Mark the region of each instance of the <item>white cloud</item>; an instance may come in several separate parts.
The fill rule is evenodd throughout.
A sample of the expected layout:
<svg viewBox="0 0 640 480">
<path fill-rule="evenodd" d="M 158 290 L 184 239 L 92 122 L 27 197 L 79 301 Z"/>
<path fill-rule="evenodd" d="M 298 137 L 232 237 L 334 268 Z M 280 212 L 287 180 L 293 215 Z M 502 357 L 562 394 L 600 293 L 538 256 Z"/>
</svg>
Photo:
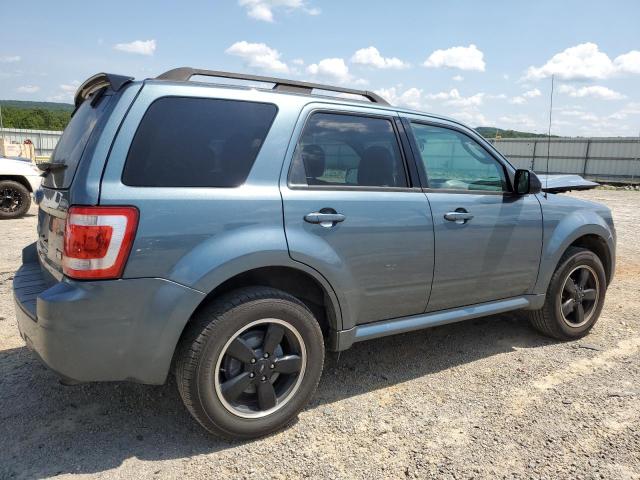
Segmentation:
<svg viewBox="0 0 640 480">
<path fill-rule="evenodd" d="M 76 81 L 73 81 L 69 84 L 61 84 L 59 87 L 62 91 L 70 93 L 75 93 L 80 85 L 80 81 L 74 80 Z"/>
<path fill-rule="evenodd" d="M 460 94 L 458 90 L 454 88 L 447 92 L 431 93 L 426 95 L 426 99 L 443 101 L 448 105 L 463 107 L 473 107 L 482 105 L 485 93 L 478 93 L 466 98 Z"/>
<path fill-rule="evenodd" d="M 612 61 L 608 55 L 600 50 L 597 44 L 589 42 L 568 48 L 561 52 L 556 54 L 543 65 L 539 67 L 532 66 L 528 68 L 524 78 L 534 80 L 545 78 L 554 75 L 564 80 L 599 80 L 606 79 L 621 73 L 640 74 L 640 51 L 635 50 L 619 56 Z"/>
<path fill-rule="evenodd" d="M 485 67 L 484 54 L 473 43 L 467 47 L 458 46 L 443 50 L 437 50 L 432 53 L 423 64 L 425 67 L 436 68 L 446 67 L 447 68 L 457 68 L 463 70 L 485 71 Z"/>
<path fill-rule="evenodd" d="M 280 59 L 281 54 L 276 50 L 263 43 L 251 43 L 244 41 L 239 41 L 230 46 L 224 53 L 241 57 L 245 61 L 248 66 L 274 72 L 285 73 L 289 73 L 289 67 L 283 62 Z"/>
<path fill-rule="evenodd" d="M 539 89 L 535 88 L 531 90 L 525 92 L 522 96 L 526 98 L 532 98 L 537 97 L 542 95 L 541 91 Z"/>
<path fill-rule="evenodd" d="M 613 61 L 619 71 L 625 73 L 640 74 L 640 51 L 635 50 L 619 56 Z"/>
<path fill-rule="evenodd" d="M 525 98 L 522 96 L 515 96 L 509 100 L 509 103 L 516 105 L 521 105 L 526 103 L 527 102 Z"/>
<path fill-rule="evenodd" d="M 281 9 L 288 11 L 301 11 L 310 15 L 318 15 L 321 13 L 320 9 L 308 7 L 304 0 L 239 0 L 238 3 L 240 6 L 245 8 L 248 16 L 256 20 L 268 22 L 274 22 L 274 10 Z"/>
<path fill-rule="evenodd" d="M 611 114 L 608 118 L 615 120 L 621 120 L 625 119 L 629 116 L 636 116 L 636 115 L 640 116 L 640 102 L 631 102 L 624 107 L 620 110 Z"/>
<path fill-rule="evenodd" d="M 47 97 L 47 101 L 58 102 L 66 102 L 64 103 L 72 102 L 74 97 L 75 93 L 80 85 L 80 81 L 75 80 L 67 84 L 63 84 L 59 85 L 59 91 L 54 95 Z"/>
<path fill-rule="evenodd" d="M 581 87 L 576 87 L 572 85 L 568 85 L 560 85 L 559 92 L 567 94 L 572 97 L 577 98 L 589 97 L 598 98 L 606 100 L 617 100 L 626 98 L 624 95 L 607 87 L 597 85 Z"/>
<path fill-rule="evenodd" d="M 343 58 L 327 58 L 316 63 L 312 64 L 307 67 L 307 72 L 315 76 L 325 77 L 340 83 L 345 83 L 353 80 L 353 78 L 349 71 L 348 67 Z"/>
<path fill-rule="evenodd" d="M 408 68 L 409 64 L 395 57 L 383 57 L 375 46 L 371 46 L 369 47 L 357 50 L 351 58 L 351 62 L 357 64 L 370 66 L 381 69 L 401 69 Z"/>
<path fill-rule="evenodd" d="M 375 91 L 375 93 L 379 94 L 393 105 L 410 108 L 416 110 L 425 108 L 426 106 L 423 102 L 423 90 L 416 88 L 411 88 L 407 89 L 403 92 L 400 92 L 395 86 L 387 89 L 380 89 Z"/>
<path fill-rule="evenodd" d="M 472 111 L 464 110 L 466 111 L 453 112 L 450 116 L 455 119 L 467 124 L 471 126 L 485 126 L 491 123 L 484 114 L 477 111 Z"/>
<path fill-rule="evenodd" d="M 29 94 L 38 92 L 41 88 L 39 86 L 31 85 L 25 85 L 17 88 L 17 91 L 21 93 L 25 93 Z"/>
<path fill-rule="evenodd" d="M 19 56 L 0 56 L 0 63 L 12 63 L 19 62 L 21 59 L 21 57 Z"/>
<path fill-rule="evenodd" d="M 290 61 L 295 65 L 301 66 L 305 63 L 303 59 L 299 58 L 297 58 Z"/>
<path fill-rule="evenodd" d="M 150 40 L 138 40 L 128 43 L 119 43 L 114 46 L 114 49 L 123 52 L 144 55 L 148 56 L 153 55 L 156 49 L 156 42 L 155 38 Z"/>
<path fill-rule="evenodd" d="M 460 82 L 464 80 L 464 77 L 460 75 L 455 75 L 452 79 L 453 81 Z"/>
<path fill-rule="evenodd" d="M 536 126 L 536 121 L 529 116 L 525 114 L 517 114 L 515 115 L 504 115 L 498 119 L 501 124 L 502 128 L 507 128 L 516 129 L 523 128 L 534 129 Z"/>
<path fill-rule="evenodd" d="M 505 80 L 509 80 L 510 78 L 510 76 L 509 75 L 505 73 L 505 74 L 502 75 L 502 78 Z"/>
<path fill-rule="evenodd" d="M 585 114 L 585 112 L 580 110 L 560 110 L 559 112 L 560 114 L 565 116 L 580 117 Z"/>
</svg>

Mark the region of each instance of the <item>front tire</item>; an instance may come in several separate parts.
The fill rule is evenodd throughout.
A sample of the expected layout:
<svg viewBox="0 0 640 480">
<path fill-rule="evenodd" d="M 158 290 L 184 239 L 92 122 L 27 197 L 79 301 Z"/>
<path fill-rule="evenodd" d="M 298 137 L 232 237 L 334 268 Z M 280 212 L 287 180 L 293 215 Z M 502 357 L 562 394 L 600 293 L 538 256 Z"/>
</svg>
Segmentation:
<svg viewBox="0 0 640 480">
<path fill-rule="evenodd" d="M 324 357 L 324 343 L 319 324 L 305 305 L 287 293 L 269 287 L 250 287 L 229 293 L 197 313 L 183 336 L 177 353 L 176 376 L 179 390 L 186 407 L 195 419 L 208 431 L 225 437 L 246 439 L 267 435 L 290 423 L 307 403 L 315 391 L 322 372 Z"/>
<path fill-rule="evenodd" d="M 551 279 L 546 295 L 545 303 L 542 309 L 529 313 L 531 323 L 535 329 L 547 336 L 561 340 L 571 340 L 581 338 L 587 334 L 595 324 L 603 308 L 607 285 L 605 271 L 600 259 L 592 251 L 582 248 L 570 247 L 561 259 Z"/>
<path fill-rule="evenodd" d="M 18 218 L 25 214 L 29 209 L 31 204 L 31 199 L 29 190 L 22 184 L 12 180 L 2 180 L 0 183 L 0 219 L 11 219 Z"/>
</svg>

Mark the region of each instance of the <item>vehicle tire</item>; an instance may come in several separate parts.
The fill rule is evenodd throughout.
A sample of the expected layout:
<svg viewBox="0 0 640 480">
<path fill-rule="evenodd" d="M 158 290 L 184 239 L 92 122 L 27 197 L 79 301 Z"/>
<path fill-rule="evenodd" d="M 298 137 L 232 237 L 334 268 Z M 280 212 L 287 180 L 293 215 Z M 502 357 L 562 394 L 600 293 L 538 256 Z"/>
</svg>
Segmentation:
<svg viewBox="0 0 640 480">
<path fill-rule="evenodd" d="M 570 247 L 562 257 L 551 279 L 546 295 L 545 303 L 542 309 L 535 311 L 529 312 L 531 324 L 536 329 L 545 335 L 561 340 L 569 340 L 581 338 L 589 332 L 596 322 L 603 308 L 607 286 L 604 268 L 599 258 L 592 251 L 582 248 Z"/>
<path fill-rule="evenodd" d="M 29 190 L 23 185 L 18 182 L 11 180 L 0 180 L 0 219 L 10 219 L 17 218 L 23 215 L 29 210 L 31 203 L 31 198 Z"/>
<path fill-rule="evenodd" d="M 309 309 L 294 297 L 277 289 L 266 287 L 249 287 L 230 292 L 196 313 L 182 338 L 177 352 L 176 375 L 179 392 L 189 412 L 207 431 L 229 438 L 247 439 L 267 435 L 290 423 L 308 402 L 315 391 L 321 375 L 324 361 L 324 343 L 320 326 Z"/>
</svg>

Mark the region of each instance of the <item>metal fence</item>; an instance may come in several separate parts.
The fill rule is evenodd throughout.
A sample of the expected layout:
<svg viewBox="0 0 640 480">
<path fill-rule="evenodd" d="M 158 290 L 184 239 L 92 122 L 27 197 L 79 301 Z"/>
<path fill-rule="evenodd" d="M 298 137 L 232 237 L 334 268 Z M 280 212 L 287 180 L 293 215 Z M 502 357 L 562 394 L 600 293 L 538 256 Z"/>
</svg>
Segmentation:
<svg viewBox="0 0 640 480">
<path fill-rule="evenodd" d="M 3 136 L 6 140 L 17 143 L 24 143 L 25 140 L 29 140 L 34 144 L 35 152 L 37 157 L 49 157 L 52 153 L 62 133 L 61 131 L 32 130 L 22 129 L 5 128 L 0 130 L 0 140 Z"/>
<path fill-rule="evenodd" d="M 541 138 L 489 139 L 517 168 L 528 168 L 538 172 L 579 174 L 585 178 L 603 182 L 640 183 L 640 137 L 616 137 L 614 138 L 552 138 L 549 145 L 548 139 Z M 49 157 L 63 132 L 57 131 L 29 130 L 6 128 L 0 130 L 0 139 L 3 135 L 10 141 L 22 143 L 29 138 L 33 143 L 38 157 Z M 547 151 L 549 155 L 547 170 Z"/>
<path fill-rule="evenodd" d="M 603 182 L 640 183 L 640 137 L 617 137 L 615 138 L 552 138 L 550 142 L 544 138 L 493 139 L 489 141 L 518 168 L 527 168 L 539 172 L 579 174 L 585 178 Z M 549 155 L 547 169 L 547 154 Z"/>
</svg>

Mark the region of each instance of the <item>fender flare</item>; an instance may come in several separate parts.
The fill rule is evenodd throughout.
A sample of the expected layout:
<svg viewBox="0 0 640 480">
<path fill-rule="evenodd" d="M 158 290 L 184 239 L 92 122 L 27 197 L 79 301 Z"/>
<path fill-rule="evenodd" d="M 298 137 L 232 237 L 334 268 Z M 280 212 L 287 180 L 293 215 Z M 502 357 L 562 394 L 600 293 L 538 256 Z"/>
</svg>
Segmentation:
<svg viewBox="0 0 640 480">
<path fill-rule="evenodd" d="M 342 311 L 338 296 L 330 283 L 321 273 L 309 266 L 291 259 L 287 252 L 275 252 L 271 251 L 256 253 L 236 258 L 212 269 L 198 281 L 194 288 L 207 295 L 227 281 L 243 273 L 262 268 L 290 268 L 305 273 L 316 281 L 324 291 L 331 304 L 335 317 L 334 321 L 329 325 L 333 329 L 340 330 L 342 326 Z"/>
<path fill-rule="evenodd" d="M 534 293 L 545 294 L 552 276 L 564 252 L 578 239 L 587 235 L 594 235 L 603 239 L 607 246 L 611 260 L 614 261 L 615 243 L 614 236 L 606 222 L 598 215 L 592 212 L 581 210 L 567 216 L 560 221 L 549 238 L 543 246 L 540 267 L 537 280 L 534 289 Z"/>
</svg>

